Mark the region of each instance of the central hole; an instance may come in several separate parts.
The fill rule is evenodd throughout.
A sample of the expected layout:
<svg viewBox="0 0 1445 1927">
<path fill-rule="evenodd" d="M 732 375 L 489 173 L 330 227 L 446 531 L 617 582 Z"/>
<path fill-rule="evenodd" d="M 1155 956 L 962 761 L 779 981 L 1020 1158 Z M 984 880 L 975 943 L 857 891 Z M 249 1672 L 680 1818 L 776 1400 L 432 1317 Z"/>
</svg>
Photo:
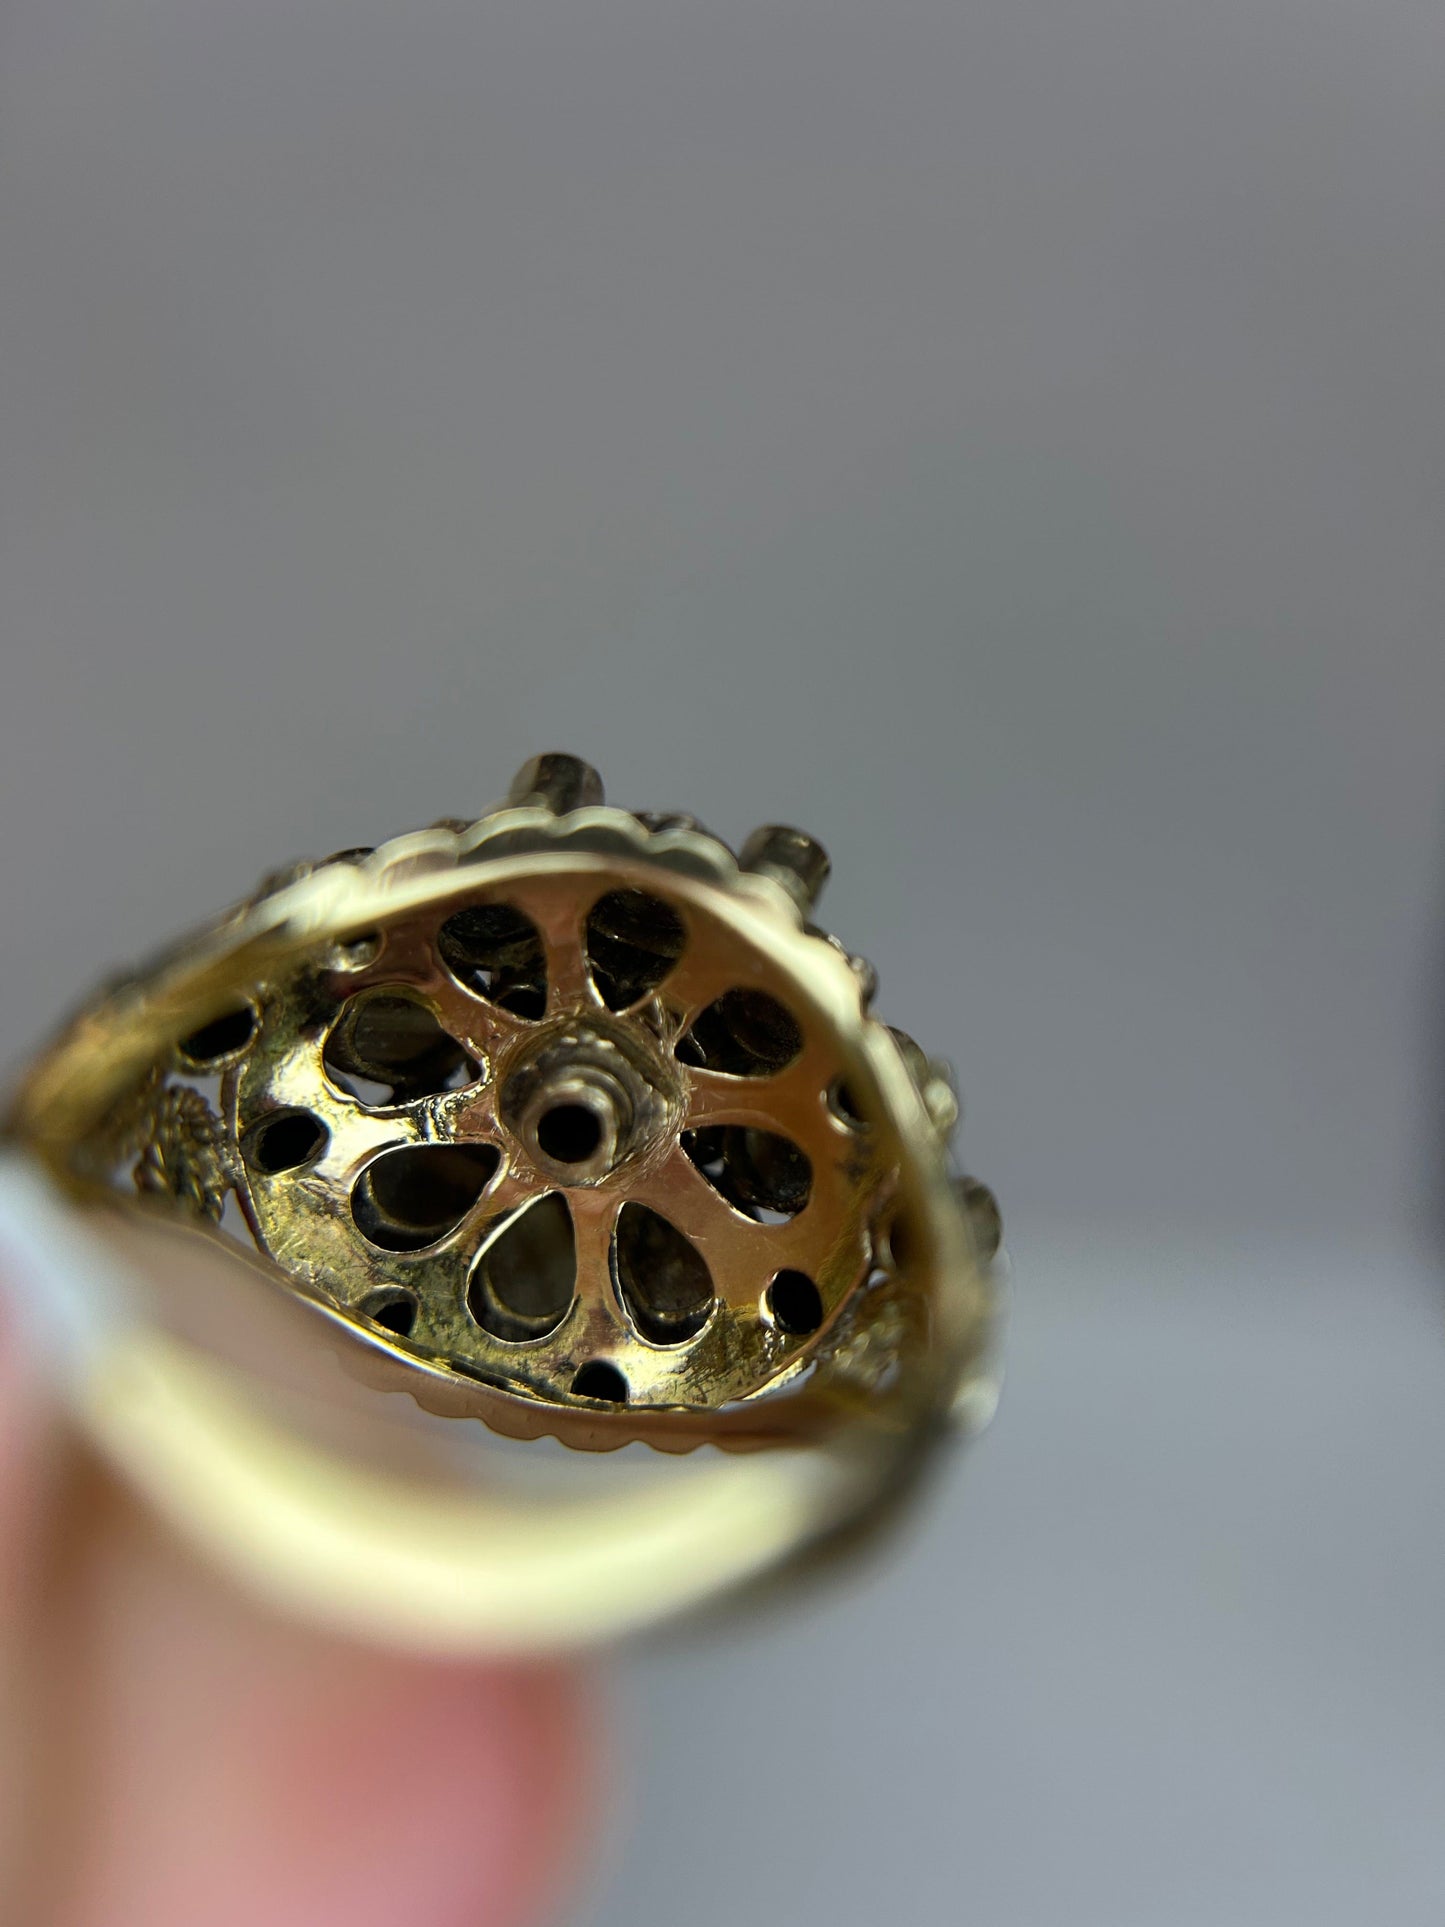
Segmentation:
<svg viewBox="0 0 1445 1927">
<path fill-rule="evenodd" d="M 583 1104 L 563 1103 L 548 1109 L 539 1120 L 536 1133 L 538 1146 L 549 1159 L 562 1164 L 577 1164 L 587 1161 L 596 1151 L 602 1138 L 602 1125 L 595 1111 Z"/>
</svg>

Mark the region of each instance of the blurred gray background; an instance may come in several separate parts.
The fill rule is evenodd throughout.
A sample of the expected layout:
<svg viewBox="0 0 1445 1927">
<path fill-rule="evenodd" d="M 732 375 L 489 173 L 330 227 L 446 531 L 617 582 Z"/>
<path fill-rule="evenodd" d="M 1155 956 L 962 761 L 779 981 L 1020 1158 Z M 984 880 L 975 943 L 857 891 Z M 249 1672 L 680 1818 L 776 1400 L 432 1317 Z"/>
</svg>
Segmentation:
<svg viewBox="0 0 1445 1927">
<path fill-rule="evenodd" d="M 13 1061 L 96 975 L 237 893 L 273 864 L 485 806 L 534 747 L 572 747 L 601 765 L 618 802 L 690 809 L 731 837 L 763 817 L 800 820 L 834 851 L 829 919 L 882 967 L 884 1011 L 962 1066 L 966 1161 L 998 1184 L 1018 1279 L 1009 1389 L 1001 1419 L 890 1565 L 777 1621 L 632 1656 L 621 1696 L 625 1746 L 609 1873 L 581 1910 L 586 1927 L 980 1919 L 992 1927 L 1440 1920 L 1445 1903 L 1445 1330 L 1435 1254 L 1445 1156 L 1445 541 L 1445 15 L 1433 0 L 887 0 L 245 0 L 6 0 L 0 22 L 0 788 L 6 921 L 0 1052 Z"/>
</svg>

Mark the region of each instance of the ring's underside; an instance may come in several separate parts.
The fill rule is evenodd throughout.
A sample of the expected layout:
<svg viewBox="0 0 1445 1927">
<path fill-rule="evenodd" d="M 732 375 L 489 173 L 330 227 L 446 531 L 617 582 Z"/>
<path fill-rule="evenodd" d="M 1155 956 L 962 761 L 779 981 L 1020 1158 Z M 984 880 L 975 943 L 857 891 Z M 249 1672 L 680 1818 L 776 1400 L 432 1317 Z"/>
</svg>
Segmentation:
<svg viewBox="0 0 1445 1927">
<path fill-rule="evenodd" d="M 983 1187 L 950 1176 L 946 1150 L 957 1107 L 943 1069 L 871 1017 L 872 971 L 808 921 L 827 859 L 796 831 L 760 831 L 738 858 L 688 819 L 642 817 L 602 806 L 595 776 L 571 758 L 529 764 L 501 809 L 287 872 L 213 927 L 93 1003 L 32 1070 L 13 1107 L 9 1134 L 87 1214 L 90 1273 L 117 1264 L 135 1284 L 108 1348 L 66 1335 L 91 1427 L 165 1508 L 279 1595 L 381 1631 L 471 1644 L 534 1645 L 621 1629 L 756 1571 L 879 1504 L 953 1412 L 985 1407 L 996 1215 Z M 428 1415 L 481 1418 L 493 1432 L 583 1449 L 732 1447 L 665 1494 L 508 1509 L 469 1474 L 455 1487 L 455 1433 L 446 1425 L 448 1470 L 390 1491 L 385 1456 L 318 1437 L 309 1399 L 280 1389 L 336 1380 L 313 1365 L 320 1351 L 365 1387 L 349 1419 L 375 1431 L 379 1390 L 406 1391 Z"/>
</svg>

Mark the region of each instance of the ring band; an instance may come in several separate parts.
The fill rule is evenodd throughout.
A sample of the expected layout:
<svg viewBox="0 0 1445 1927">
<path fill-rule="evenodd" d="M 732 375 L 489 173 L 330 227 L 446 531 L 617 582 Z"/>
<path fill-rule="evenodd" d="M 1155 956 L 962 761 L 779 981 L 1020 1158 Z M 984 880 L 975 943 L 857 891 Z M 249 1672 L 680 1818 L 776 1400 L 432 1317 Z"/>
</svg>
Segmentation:
<svg viewBox="0 0 1445 1927">
<path fill-rule="evenodd" d="M 948 1166 L 957 1104 L 945 1069 L 870 1014 L 874 973 L 810 920 L 828 861 L 811 837 L 769 825 L 735 855 L 691 819 L 607 808 L 595 771 L 557 754 L 526 764 L 500 808 L 290 870 L 142 971 L 106 987 L 28 1070 L 8 1113 L 0 1220 L 18 1240 L 43 1341 L 86 1432 L 165 1517 L 271 1600 L 370 1637 L 448 1651 L 534 1652 L 610 1638 L 704 1603 L 846 1540 L 893 1512 L 943 1440 L 992 1412 L 1000 1229 L 990 1193 Z"/>
</svg>

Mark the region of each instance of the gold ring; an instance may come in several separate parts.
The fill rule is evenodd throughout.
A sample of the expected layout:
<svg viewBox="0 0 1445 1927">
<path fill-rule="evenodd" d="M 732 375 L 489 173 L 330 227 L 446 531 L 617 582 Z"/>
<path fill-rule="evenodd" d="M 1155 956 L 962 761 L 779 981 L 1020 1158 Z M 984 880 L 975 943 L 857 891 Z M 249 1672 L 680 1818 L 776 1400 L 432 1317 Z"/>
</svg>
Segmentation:
<svg viewBox="0 0 1445 1927">
<path fill-rule="evenodd" d="M 88 1436 L 165 1518 L 271 1601 L 369 1637 L 455 1652 L 537 1652 L 610 1638 L 805 1566 L 896 1512 L 943 1441 L 986 1421 L 994 1403 L 1000 1224 L 990 1193 L 949 1165 L 958 1105 L 947 1069 L 872 1015 L 873 971 L 810 920 L 828 858 L 803 832 L 769 825 L 735 854 L 691 819 L 608 808 L 595 772 L 572 756 L 532 759 L 498 809 L 292 868 L 136 974 L 106 985 L 29 1069 L 11 1103 L 0 1180 L 0 1233 L 22 1252 L 40 1339 Z"/>
</svg>

